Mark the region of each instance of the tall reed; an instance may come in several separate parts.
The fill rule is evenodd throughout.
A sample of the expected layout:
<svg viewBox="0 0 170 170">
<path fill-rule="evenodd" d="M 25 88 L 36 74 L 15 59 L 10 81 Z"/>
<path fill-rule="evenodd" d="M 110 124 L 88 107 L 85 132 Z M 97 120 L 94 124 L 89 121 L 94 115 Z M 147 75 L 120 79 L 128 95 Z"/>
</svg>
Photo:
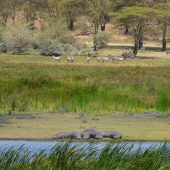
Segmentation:
<svg viewBox="0 0 170 170">
<path fill-rule="evenodd" d="M 50 150 L 43 150 L 36 154 L 33 154 L 23 147 L 17 148 L 11 148 L 7 150 L 0 150 L 0 169 L 3 170 L 170 170 L 170 149 L 165 145 L 158 148 L 150 148 L 146 150 L 137 149 L 139 150 L 134 150 L 133 146 L 128 146 L 125 144 L 119 144 L 115 146 L 109 145 L 101 149 L 94 147 L 91 145 L 87 147 L 81 147 L 77 145 L 73 145 L 70 143 L 61 144 L 56 146 Z"/>
</svg>

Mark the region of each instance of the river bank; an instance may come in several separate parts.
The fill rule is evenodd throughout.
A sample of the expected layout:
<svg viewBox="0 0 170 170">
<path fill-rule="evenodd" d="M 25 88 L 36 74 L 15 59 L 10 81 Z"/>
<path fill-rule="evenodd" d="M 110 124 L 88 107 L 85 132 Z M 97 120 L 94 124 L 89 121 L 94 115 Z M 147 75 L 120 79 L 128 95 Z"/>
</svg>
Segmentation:
<svg viewBox="0 0 170 170">
<path fill-rule="evenodd" d="M 99 131 L 118 131 L 122 133 L 124 139 L 128 140 L 139 141 L 170 141 L 170 118 L 169 114 L 150 113 L 138 114 L 119 114 L 97 115 L 99 116 L 77 113 L 20 113 L 16 113 L 11 115 L 1 114 L 0 119 L 0 139 L 30 140 L 51 140 L 54 135 L 58 133 L 63 132 L 81 131 L 88 128 L 94 128 Z"/>
</svg>

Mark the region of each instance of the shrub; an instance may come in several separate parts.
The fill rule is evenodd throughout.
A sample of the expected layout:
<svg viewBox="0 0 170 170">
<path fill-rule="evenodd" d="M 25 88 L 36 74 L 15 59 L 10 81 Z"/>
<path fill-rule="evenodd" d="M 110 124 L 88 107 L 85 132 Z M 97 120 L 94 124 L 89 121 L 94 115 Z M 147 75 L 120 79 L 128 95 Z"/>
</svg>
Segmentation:
<svg viewBox="0 0 170 170">
<path fill-rule="evenodd" d="M 21 24 L 13 24 L 11 25 L 7 25 L 5 29 L 4 30 L 4 34 L 2 36 L 3 41 L 6 45 L 8 50 L 12 51 L 17 54 L 21 53 L 25 50 L 27 50 L 32 47 L 33 39 L 33 37 L 30 30 L 28 29 L 27 25 Z"/>
<path fill-rule="evenodd" d="M 99 32 L 98 34 L 94 35 L 93 40 L 94 45 L 96 45 L 96 47 L 101 48 L 105 47 L 109 41 L 111 36 L 110 33 L 106 32 Z"/>
<path fill-rule="evenodd" d="M 54 46 L 54 44 L 58 44 L 55 46 L 58 46 L 60 44 L 69 44 L 74 42 L 74 40 L 73 36 L 72 36 L 70 31 L 67 29 L 65 21 L 61 18 L 54 22 L 50 23 L 47 27 L 40 31 L 39 30 L 35 36 L 36 41 L 40 48 L 48 48 L 50 46 Z"/>
</svg>

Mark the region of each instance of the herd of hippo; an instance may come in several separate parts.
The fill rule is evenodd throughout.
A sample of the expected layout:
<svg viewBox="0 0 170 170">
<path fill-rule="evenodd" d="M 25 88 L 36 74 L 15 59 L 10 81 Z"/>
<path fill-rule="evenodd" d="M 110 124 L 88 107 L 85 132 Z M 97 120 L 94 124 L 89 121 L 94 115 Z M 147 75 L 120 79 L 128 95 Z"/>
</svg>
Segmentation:
<svg viewBox="0 0 170 170">
<path fill-rule="evenodd" d="M 117 131 L 103 132 L 99 132 L 94 129 L 87 129 L 82 132 L 66 132 L 57 134 L 53 136 L 53 139 L 101 139 L 106 138 L 117 139 L 121 139 L 122 137 L 121 133 Z"/>
</svg>

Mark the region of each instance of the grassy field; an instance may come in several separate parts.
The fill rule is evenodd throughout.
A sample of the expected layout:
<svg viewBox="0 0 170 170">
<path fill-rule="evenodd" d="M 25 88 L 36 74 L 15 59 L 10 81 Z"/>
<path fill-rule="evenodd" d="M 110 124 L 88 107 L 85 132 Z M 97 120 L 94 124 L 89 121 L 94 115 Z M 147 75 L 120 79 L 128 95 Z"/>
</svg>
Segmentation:
<svg viewBox="0 0 170 170">
<path fill-rule="evenodd" d="M 26 150 L 26 149 L 22 147 L 17 150 L 13 148 L 4 151 L 0 150 L 0 164 L 1 170 L 18 170 L 22 169 L 27 170 L 53 170 L 51 169 L 60 170 L 62 169 L 67 170 L 101 170 L 135 170 L 170 170 L 170 151 L 166 145 L 159 148 L 151 148 L 144 151 L 140 149 L 134 151 L 131 147 L 127 147 L 124 143 L 113 147 L 109 145 L 102 149 L 98 149 L 91 145 L 86 147 L 81 148 L 78 146 L 72 146 L 68 143 L 65 144 L 61 144 L 50 150 L 50 151 L 46 149 L 35 155 L 33 155 Z"/>
<path fill-rule="evenodd" d="M 1 114 L 0 119 L 0 138 L 50 139 L 55 133 L 66 131 L 81 131 L 86 128 L 93 127 L 100 131 L 111 130 L 120 130 L 126 138 L 130 140 L 170 140 L 169 129 L 170 131 L 170 117 L 145 116 L 137 117 L 132 115 L 148 112 L 170 113 L 170 58 L 164 53 L 157 51 L 150 49 L 145 51 L 141 51 L 138 58 L 133 60 L 131 59 L 121 62 L 107 63 L 97 63 L 95 58 L 92 58 L 89 64 L 85 62 L 85 58 L 76 56 L 76 63 L 68 64 L 64 55 L 60 63 L 48 57 L 43 57 L 36 54 L 32 55 L 22 55 L 18 56 L 7 54 L 0 54 L 0 110 Z M 117 48 L 113 49 L 111 48 L 100 51 L 101 56 L 108 54 L 116 55 L 122 53 L 122 48 L 117 43 Z"/>
<path fill-rule="evenodd" d="M 85 63 L 84 58 L 77 57 L 76 63 L 72 64 L 68 64 L 65 58 L 59 63 L 50 58 L 37 55 L 14 56 L 9 54 L 3 55 L 0 56 L 0 113 L 23 112 L 69 112 L 88 113 L 99 114 L 120 112 L 125 113 L 142 113 L 146 111 L 151 112 L 161 112 L 165 113 L 170 112 L 170 59 L 162 53 L 157 52 L 156 55 L 152 52 L 143 52 L 145 57 L 139 57 L 138 59 L 105 64 L 101 63 L 97 63 L 95 57 L 90 64 Z M 101 55 L 104 55 L 105 51 L 101 51 Z M 161 57 L 157 57 L 159 53 Z M 150 56 L 155 55 L 155 58 Z"/>
</svg>

